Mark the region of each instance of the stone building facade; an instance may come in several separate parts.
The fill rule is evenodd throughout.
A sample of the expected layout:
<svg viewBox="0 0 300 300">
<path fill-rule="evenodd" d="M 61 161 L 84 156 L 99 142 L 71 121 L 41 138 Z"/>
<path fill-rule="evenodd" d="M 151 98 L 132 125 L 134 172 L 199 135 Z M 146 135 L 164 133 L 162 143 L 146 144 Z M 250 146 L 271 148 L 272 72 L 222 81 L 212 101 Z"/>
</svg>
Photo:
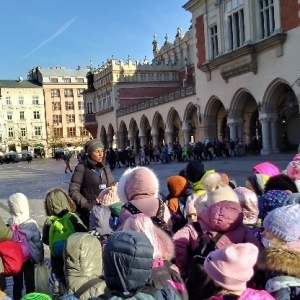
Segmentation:
<svg viewBox="0 0 300 300">
<path fill-rule="evenodd" d="M 166 36 L 164 45 L 160 48 L 155 36 L 153 43 L 153 58 L 152 63 L 127 60 L 118 62 L 113 58 L 99 68 L 91 71 L 88 76 L 90 81 L 89 88 L 85 96 L 86 107 L 85 126 L 108 146 L 115 144 L 121 149 L 129 145 L 136 147 L 150 142 L 154 144 L 178 142 L 182 144 L 210 139 L 233 140 L 242 139 L 244 143 L 251 144 L 254 138 L 262 140 L 262 154 L 275 153 L 285 149 L 288 144 L 290 149 L 297 148 L 300 140 L 299 124 L 300 72 L 298 54 L 298 47 L 300 36 L 299 0 L 190 0 L 182 7 L 192 13 L 192 26 L 184 35 L 179 28 L 173 43 Z"/>
</svg>

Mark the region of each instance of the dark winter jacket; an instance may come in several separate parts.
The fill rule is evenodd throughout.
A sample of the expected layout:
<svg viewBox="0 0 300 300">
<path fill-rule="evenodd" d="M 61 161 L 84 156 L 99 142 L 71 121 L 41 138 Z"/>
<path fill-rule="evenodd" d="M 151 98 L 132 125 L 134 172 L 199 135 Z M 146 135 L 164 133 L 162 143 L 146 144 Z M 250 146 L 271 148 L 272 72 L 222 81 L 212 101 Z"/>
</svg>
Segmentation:
<svg viewBox="0 0 300 300">
<path fill-rule="evenodd" d="M 67 195 L 65 191 L 59 188 L 55 188 L 47 192 L 46 197 L 44 203 L 46 214 L 48 217 L 53 216 L 62 217 L 68 212 L 75 212 L 75 205 L 71 198 Z M 51 256 L 51 264 L 52 270 L 56 275 L 59 278 L 64 276 L 63 269 L 63 257 L 57 257 Z M 80 219 L 75 213 L 70 219 L 73 225 L 75 232 L 86 232 L 87 230 Z M 51 219 L 47 218 L 44 223 L 43 228 L 43 233 L 42 240 L 44 244 L 49 245 L 49 239 L 50 227 L 52 223 Z"/>
<path fill-rule="evenodd" d="M 69 187 L 69 194 L 72 199 L 76 205 L 76 210 L 80 216 L 86 226 L 88 226 L 88 215 L 93 206 L 94 201 L 99 194 L 101 190 L 114 184 L 114 179 L 112 174 L 110 168 L 103 163 L 98 163 L 94 161 L 87 157 L 84 164 L 80 162 L 75 168 Z"/>
<path fill-rule="evenodd" d="M 0 219 L 0 242 L 2 241 L 11 240 L 12 234 L 11 230 L 7 227 L 5 223 L 2 219 L 1 217 Z"/>
<path fill-rule="evenodd" d="M 259 269 L 265 271 L 267 281 L 265 289 L 267 291 L 276 299 L 279 300 L 292 299 L 291 294 L 294 293 L 300 297 L 300 252 L 298 251 L 299 247 L 298 247 L 297 251 L 286 248 L 280 247 L 281 248 L 269 247 L 271 248 L 264 249 L 260 255 L 257 264 Z M 298 241 L 292 243 L 298 243 L 300 247 L 300 242 Z"/>
<path fill-rule="evenodd" d="M 105 279 L 107 286 L 115 296 L 111 298 L 115 300 L 120 299 L 136 299 L 151 300 L 155 299 L 168 300 L 172 299 L 176 300 L 180 299 L 175 292 L 169 289 L 156 290 L 150 287 L 148 288 L 154 290 L 154 293 L 149 293 L 143 290 L 151 273 L 154 249 L 146 235 L 137 232 L 129 231 L 121 231 L 111 235 L 106 244 L 104 251 L 104 269 Z"/>
</svg>

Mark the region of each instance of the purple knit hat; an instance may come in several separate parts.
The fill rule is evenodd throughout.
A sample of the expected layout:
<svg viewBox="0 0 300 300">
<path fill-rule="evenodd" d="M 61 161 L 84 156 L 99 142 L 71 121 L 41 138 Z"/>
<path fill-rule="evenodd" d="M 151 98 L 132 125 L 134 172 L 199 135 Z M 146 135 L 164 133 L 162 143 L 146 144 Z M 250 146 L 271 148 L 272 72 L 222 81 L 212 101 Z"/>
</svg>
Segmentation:
<svg viewBox="0 0 300 300">
<path fill-rule="evenodd" d="M 278 238 L 287 243 L 299 240 L 300 238 L 300 222 L 299 224 L 300 216 L 300 204 L 295 204 L 293 205 L 285 206 L 277 208 L 269 213 L 266 217 L 263 222 L 263 227 L 268 231 L 274 234 Z"/>
<path fill-rule="evenodd" d="M 253 268 L 257 260 L 258 255 L 259 251 L 255 245 L 251 243 L 240 243 L 238 244 L 233 244 L 227 247 L 216 250 L 210 253 L 206 259 L 204 263 L 204 268 L 208 276 L 215 282 L 224 288 L 233 291 L 241 291 L 246 289 L 246 284 L 252 277 L 254 273 Z"/>
</svg>

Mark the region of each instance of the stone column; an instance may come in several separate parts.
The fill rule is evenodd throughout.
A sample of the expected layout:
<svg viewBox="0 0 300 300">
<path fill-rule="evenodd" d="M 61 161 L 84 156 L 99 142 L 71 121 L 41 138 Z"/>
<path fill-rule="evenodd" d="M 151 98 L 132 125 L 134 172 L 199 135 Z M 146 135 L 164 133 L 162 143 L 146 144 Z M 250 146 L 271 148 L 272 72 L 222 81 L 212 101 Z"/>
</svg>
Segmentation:
<svg viewBox="0 0 300 300">
<path fill-rule="evenodd" d="M 159 142 L 158 138 L 158 134 L 152 134 L 153 147 L 154 146 L 158 146 L 158 142 Z"/>
<path fill-rule="evenodd" d="M 146 144 L 146 140 L 145 136 L 141 136 L 143 135 L 139 136 L 140 140 L 140 144 L 143 148 Z"/>
<path fill-rule="evenodd" d="M 278 137 L 277 124 L 278 120 L 277 116 L 270 119 L 271 142 L 272 153 L 279 153 L 280 151 L 278 145 Z"/>
<path fill-rule="evenodd" d="M 237 134 L 237 138 L 243 139 L 241 140 L 244 141 L 244 133 L 243 129 L 244 127 L 244 123 L 242 122 L 237 122 L 236 124 Z"/>
<path fill-rule="evenodd" d="M 189 144 L 190 140 L 190 130 L 186 129 L 187 130 L 183 130 L 184 140 L 184 145 L 185 145 Z"/>
<path fill-rule="evenodd" d="M 229 125 L 230 131 L 230 139 L 234 141 L 236 141 L 237 137 L 236 130 L 236 123 L 232 122 L 227 122 L 228 127 Z"/>
<path fill-rule="evenodd" d="M 130 147 L 134 146 L 132 147 L 136 146 L 134 144 L 135 140 L 134 137 L 129 136 L 128 138 L 130 142 Z"/>
<path fill-rule="evenodd" d="M 263 149 L 261 150 L 261 154 L 263 154 L 263 155 L 272 153 L 272 151 L 270 145 L 270 125 L 269 118 L 265 117 L 259 119 L 262 125 L 262 139 Z"/>
<path fill-rule="evenodd" d="M 172 137 L 172 132 L 165 132 L 166 140 L 166 144 L 170 144 L 169 143 L 173 144 Z"/>
</svg>

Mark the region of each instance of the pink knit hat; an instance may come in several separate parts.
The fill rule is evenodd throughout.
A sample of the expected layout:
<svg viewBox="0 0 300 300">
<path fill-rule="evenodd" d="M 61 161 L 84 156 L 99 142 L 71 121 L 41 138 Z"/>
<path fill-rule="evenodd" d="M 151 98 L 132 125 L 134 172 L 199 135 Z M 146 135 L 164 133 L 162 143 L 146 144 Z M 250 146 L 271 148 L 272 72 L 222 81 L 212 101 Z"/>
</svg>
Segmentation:
<svg viewBox="0 0 300 300">
<path fill-rule="evenodd" d="M 258 205 L 258 199 L 256 194 L 252 191 L 251 190 L 244 187 L 239 187 L 234 190 L 237 194 L 243 211 L 243 223 L 249 225 L 256 225 L 258 221 L 258 216 L 259 212 Z"/>
<path fill-rule="evenodd" d="M 259 250 L 254 244 L 250 243 L 240 243 L 238 244 L 233 244 L 227 247 L 216 250 L 210 253 L 206 259 L 204 263 L 204 268 L 208 276 L 215 282 L 224 288 L 230 291 L 242 291 L 246 289 L 246 284 L 252 277 L 254 273 L 253 267 L 256 263 L 258 256 Z"/>
<path fill-rule="evenodd" d="M 271 163 L 267 162 L 263 162 L 263 163 L 258 164 L 253 167 L 253 172 L 258 173 L 256 174 L 261 174 L 270 176 L 271 177 L 280 174 L 280 172 L 278 168 L 274 165 Z"/>
<path fill-rule="evenodd" d="M 174 245 L 170 237 L 160 229 L 154 225 L 150 217 L 149 217 L 144 214 L 137 214 L 131 216 L 127 218 L 124 224 L 123 230 L 129 230 L 143 233 L 147 236 L 154 248 L 154 252 L 153 257 L 155 259 L 160 258 L 170 260 L 175 256 L 175 252 Z"/>
<path fill-rule="evenodd" d="M 293 180 L 299 180 L 300 178 L 300 160 L 296 161 L 291 161 L 288 165 L 286 169 L 286 174 Z"/>
<path fill-rule="evenodd" d="M 107 206 L 109 206 L 118 202 L 120 202 L 120 200 L 117 193 L 117 185 L 110 187 L 104 189 L 100 192 L 98 197 L 101 204 Z"/>
</svg>

